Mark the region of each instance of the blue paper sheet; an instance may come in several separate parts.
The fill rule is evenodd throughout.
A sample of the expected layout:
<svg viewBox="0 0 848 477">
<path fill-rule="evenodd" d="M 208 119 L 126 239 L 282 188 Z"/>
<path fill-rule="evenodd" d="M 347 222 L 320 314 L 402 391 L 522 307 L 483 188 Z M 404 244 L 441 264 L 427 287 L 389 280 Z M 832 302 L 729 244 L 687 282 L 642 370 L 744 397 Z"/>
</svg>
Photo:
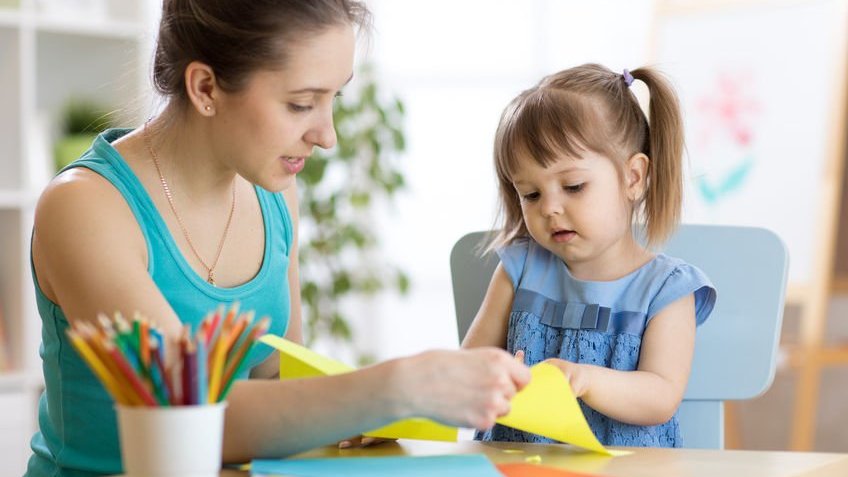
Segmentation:
<svg viewBox="0 0 848 477">
<path fill-rule="evenodd" d="M 503 477 L 484 454 L 465 454 L 459 455 L 379 457 L 324 458 L 280 460 L 254 460 L 251 465 L 251 475 L 258 476 L 325 477 L 342 475 L 351 477 L 366 476 L 429 477 Z"/>
</svg>

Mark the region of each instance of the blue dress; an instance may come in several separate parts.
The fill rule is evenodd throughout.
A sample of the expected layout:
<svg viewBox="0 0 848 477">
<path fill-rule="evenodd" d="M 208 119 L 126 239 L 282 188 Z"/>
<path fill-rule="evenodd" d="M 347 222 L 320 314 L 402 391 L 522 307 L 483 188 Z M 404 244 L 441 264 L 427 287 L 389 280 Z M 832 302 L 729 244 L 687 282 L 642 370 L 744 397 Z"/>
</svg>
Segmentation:
<svg viewBox="0 0 848 477">
<path fill-rule="evenodd" d="M 511 353 L 524 349 L 526 363 L 531 366 L 549 358 L 559 358 L 573 362 L 596 365 L 630 372 L 638 367 L 642 336 L 651 319 L 671 303 L 694 292 L 697 326 L 705 321 L 714 307 L 716 292 L 708 278 L 697 268 L 681 260 L 660 254 L 634 272 L 614 281 L 584 281 L 574 278 L 562 260 L 530 239 L 522 239 L 498 251 L 503 266 L 513 283 L 515 291 L 508 327 L 507 350 Z M 683 443 L 677 412 L 668 422 L 654 426 L 640 426 L 623 423 L 602 414 L 578 400 L 590 426 L 601 444 L 613 446 L 680 447 Z M 555 441 L 544 437 L 496 424 L 492 429 L 477 433 L 476 438 L 482 440 L 547 443 Z"/>
</svg>

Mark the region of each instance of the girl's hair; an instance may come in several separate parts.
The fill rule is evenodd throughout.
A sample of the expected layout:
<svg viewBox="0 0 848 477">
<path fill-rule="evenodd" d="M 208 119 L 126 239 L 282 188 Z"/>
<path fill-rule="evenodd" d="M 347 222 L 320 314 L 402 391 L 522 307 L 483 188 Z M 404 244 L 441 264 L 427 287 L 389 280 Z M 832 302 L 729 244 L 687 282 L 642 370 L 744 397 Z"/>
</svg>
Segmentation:
<svg viewBox="0 0 848 477">
<path fill-rule="evenodd" d="M 520 199 L 512 183 L 512 175 L 517 169 L 520 158 L 531 157 L 545 168 L 564 155 L 578 159 L 587 149 L 616 161 L 623 178 L 623 162 L 639 152 L 649 156 L 646 191 L 635 203 L 632 219 L 644 221 L 646 239 L 649 245 L 659 245 L 669 236 L 679 222 L 682 198 L 682 173 L 683 129 L 678 99 L 669 82 L 658 72 L 649 68 L 638 68 L 629 74 L 646 84 L 650 94 L 650 123 L 646 118 L 624 75 L 595 64 L 586 64 L 546 76 L 534 87 L 519 94 L 503 111 L 495 136 L 494 159 L 499 184 L 500 206 L 499 218 L 503 225 L 489 247 L 503 246 L 529 234 L 521 213 Z"/>
<path fill-rule="evenodd" d="M 234 93 L 244 87 L 250 74 L 260 69 L 277 70 L 285 65 L 289 46 L 311 34 L 319 33 L 328 27 L 349 24 L 370 28 L 371 14 L 363 2 L 357 0 L 164 0 L 163 8 L 154 58 L 153 83 L 158 92 L 172 100 L 187 102 L 184 78 L 185 67 L 193 61 L 203 62 L 212 68 L 221 87 Z"/>
</svg>

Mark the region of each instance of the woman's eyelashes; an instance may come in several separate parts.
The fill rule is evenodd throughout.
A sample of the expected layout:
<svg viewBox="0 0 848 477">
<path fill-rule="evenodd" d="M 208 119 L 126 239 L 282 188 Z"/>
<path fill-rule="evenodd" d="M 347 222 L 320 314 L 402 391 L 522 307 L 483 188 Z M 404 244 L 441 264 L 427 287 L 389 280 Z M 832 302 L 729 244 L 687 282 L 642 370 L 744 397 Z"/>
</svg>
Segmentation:
<svg viewBox="0 0 848 477">
<path fill-rule="evenodd" d="M 294 102 L 288 102 L 287 105 L 289 110 L 294 113 L 302 113 L 311 111 L 314 108 L 314 104 L 301 104 Z M 333 96 L 333 101 L 343 96 L 342 91 L 337 91 Z"/>
<path fill-rule="evenodd" d="M 288 103 L 288 108 L 291 112 L 296 113 L 301 113 L 310 111 L 314 107 L 311 105 L 303 105 L 295 103 Z"/>
<path fill-rule="evenodd" d="M 537 200 L 540 196 L 541 195 L 537 192 L 533 192 L 526 194 L 522 195 L 522 199 L 526 202 L 533 202 Z"/>
</svg>

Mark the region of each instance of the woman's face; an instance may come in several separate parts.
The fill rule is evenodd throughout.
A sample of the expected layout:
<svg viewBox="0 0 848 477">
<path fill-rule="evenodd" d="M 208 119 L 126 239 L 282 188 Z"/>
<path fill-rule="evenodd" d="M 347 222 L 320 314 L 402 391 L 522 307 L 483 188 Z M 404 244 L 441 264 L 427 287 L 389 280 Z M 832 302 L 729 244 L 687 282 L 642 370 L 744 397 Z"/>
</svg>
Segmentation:
<svg viewBox="0 0 848 477">
<path fill-rule="evenodd" d="M 326 149 L 335 146 L 336 138 L 333 122 L 333 101 L 339 91 L 352 77 L 355 40 L 353 28 L 349 25 L 338 25 L 307 37 L 288 48 L 285 68 L 277 70 L 261 70 L 252 74 L 245 88 L 235 93 L 223 93 L 216 108 L 216 119 L 212 136 L 219 159 L 249 181 L 273 192 L 284 190 L 291 185 L 315 146 Z"/>
</svg>

